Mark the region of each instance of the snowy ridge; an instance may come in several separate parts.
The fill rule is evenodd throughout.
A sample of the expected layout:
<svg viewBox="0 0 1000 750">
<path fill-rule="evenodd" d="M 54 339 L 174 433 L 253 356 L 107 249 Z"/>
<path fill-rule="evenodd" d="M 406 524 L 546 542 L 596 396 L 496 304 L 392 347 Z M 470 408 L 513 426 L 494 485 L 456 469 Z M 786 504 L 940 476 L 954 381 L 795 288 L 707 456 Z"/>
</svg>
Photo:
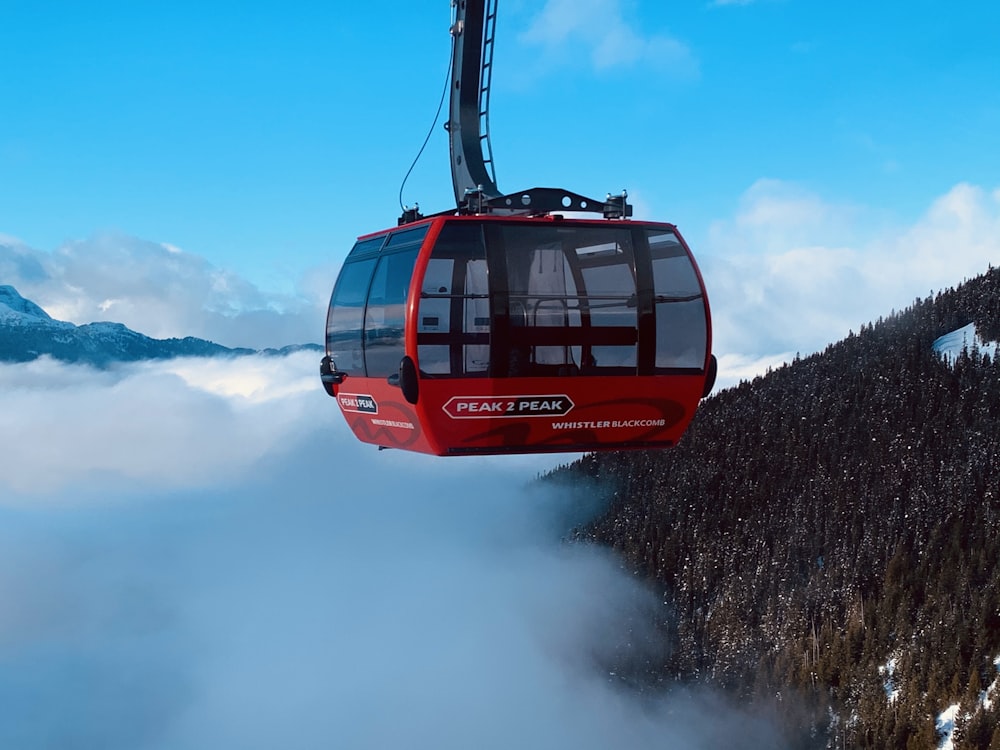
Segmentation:
<svg viewBox="0 0 1000 750">
<path fill-rule="evenodd" d="M 42 319 L 51 320 L 50 316 L 40 307 L 33 302 L 24 298 L 18 293 L 14 287 L 7 285 L 0 285 L 0 306 L 6 307 L 11 311 L 18 314 Z"/>
<path fill-rule="evenodd" d="M 0 362 L 27 362 L 46 355 L 61 361 L 85 363 L 102 367 L 114 362 L 172 358 L 183 356 L 236 356 L 260 353 L 267 355 L 282 355 L 303 349 L 322 350 L 316 345 L 292 346 L 277 350 L 234 349 L 195 337 L 155 339 L 132 330 L 120 323 L 96 322 L 78 326 L 68 322 L 54 320 L 37 304 L 22 297 L 11 285 L 1 285 L 0 290 Z"/>
<path fill-rule="evenodd" d="M 56 322 L 39 306 L 33 302 L 22 297 L 13 286 L 5 285 L 0 285 L 0 323 L 7 325 L 23 325 L 42 322 L 42 321 L 55 323 L 65 326 L 70 326 L 73 324 Z"/>
</svg>

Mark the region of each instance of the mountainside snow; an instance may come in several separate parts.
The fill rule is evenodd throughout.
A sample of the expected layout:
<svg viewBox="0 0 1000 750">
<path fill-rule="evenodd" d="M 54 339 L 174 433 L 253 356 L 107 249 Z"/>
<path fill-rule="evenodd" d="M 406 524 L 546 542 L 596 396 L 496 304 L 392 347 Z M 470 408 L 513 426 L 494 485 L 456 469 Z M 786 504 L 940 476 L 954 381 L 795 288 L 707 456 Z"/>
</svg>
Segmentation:
<svg viewBox="0 0 1000 750">
<path fill-rule="evenodd" d="M 996 356 L 997 342 L 986 341 L 978 334 L 975 322 L 969 324 L 941 336 L 933 342 L 933 348 L 938 354 L 943 356 L 948 362 L 955 362 L 963 350 L 972 351 L 977 348 L 981 354 L 987 354 L 992 358 Z"/>
</svg>

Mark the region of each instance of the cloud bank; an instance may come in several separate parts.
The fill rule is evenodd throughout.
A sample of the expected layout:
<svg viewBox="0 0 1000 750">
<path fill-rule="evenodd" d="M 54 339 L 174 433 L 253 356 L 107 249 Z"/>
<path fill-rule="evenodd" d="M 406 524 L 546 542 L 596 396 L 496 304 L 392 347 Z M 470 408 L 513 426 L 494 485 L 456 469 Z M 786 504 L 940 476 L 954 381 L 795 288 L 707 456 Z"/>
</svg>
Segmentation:
<svg viewBox="0 0 1000 750">
<path fill-rule="evenodd" d="M 335 275 L 335 269 L 313 270 L 301 279 L 301 291 L 295 294 L 266 293 L 235 274 L 216 267 L 204 259 L 171 245 L 117 234 L 101 234 L 87 239 L 67 243 L 50 253 L 31 248 L 13 238 L 0 236 L 0 279 L 43 307 L 54 318 L 80 324 L 101 321 L 120 322 L 143 334 L 157 338 L 194 336 L 232 347 L 262 348 L 313 342 L 321 339 L 329 289 L 321 291 Z"/>
<path fill-rule="evenodd" d="M 664 609 L 602 550 L 560 542 L 561 536 L 600 506 L 582 507 L 567 495 L 528 488 L 528 479 L 561 458 L 435 459 L 357 444 L 317 382 L 314 353 L 283 358 L 247 358 L 231 363 L 189 359 L 100 371 L 45 360 L 0 369 L 0 747 L 153 748 L 304 748 L 713 747 L 734 745 L 772 747 L 775 739 L 765 723 L 707 696 L 637 694 L 623 683 L 623 667 L 653 668 L 664 655 L 654 629 Z"/>
<path fill-rule="evenodd" d="M 310 410 L 309 396 L 316 396 L 316 353 L 306 352 L 287 358 L 250 357 L 217 360 L 181 359 L 135 364 L 108 371 L 95 371 L 83 366 L 68 366 L 45 358 L 22 365 L 0 365 L 0 434 L 5 436 L 0 465 L 0 486 L 17 493 L 41 493 L 61 497 L 73 488 L 124 486 L 154 487 L 158 490 L 195 487 L 240 476 L 265 455 L 273 455 L 294 438 Z"/>
</svg>

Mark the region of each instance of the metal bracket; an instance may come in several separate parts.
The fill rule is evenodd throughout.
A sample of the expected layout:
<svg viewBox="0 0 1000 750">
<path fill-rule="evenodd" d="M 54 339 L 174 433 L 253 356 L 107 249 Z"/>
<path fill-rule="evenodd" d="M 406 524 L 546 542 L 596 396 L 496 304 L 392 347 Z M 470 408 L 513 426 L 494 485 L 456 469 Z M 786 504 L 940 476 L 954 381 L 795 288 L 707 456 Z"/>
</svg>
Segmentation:
<svg viewBox="0 0 1000 750">
<path fill-rule="evenodd" d="M 466 198 L 459 207 L 458 213 L 463 215 L 496 213 L 501 214 L 538 216 L 563 211 L 594 213 L 601 214 L 607 219 L 618 219 L 632 217 L 632 206 L 627 203 L 627 195 L 625 191 L 616 196 L 608 195 L 606 200 L 602 201 L 591 198 L 563 189 L 537 187 L 502 196 L 489 198 L 482 189 L 466 191 Z"/>
<path fill-rule="evenodd" d="M 423 214 L 420 213 L 419 204 L 415 204 L 413 208 L 405 207 L 397 222 L 397 226 L 401 226 L 405 224 L 411 223 L 419 220 L 425 218 Z"/>
<path fill-rule="evenodd" d="M 606 219 L 618 219 L 632 217 L 632 206 L 627 203 L 627 191 L 623 190 L 618 196 L 612 196 L 609 192 L 603 207 L 603 214 Z"/>
<path fill-rule="evenodd" d="M 466 197 L 456 209 L 450 209 L 425 216 L 419 212 L 418 208 L 406 209 L 398 221 L 398 226 L 422 219 L 453 215 L 509 215 L 542 216 L 563 211 L 601 214 L 605 219 L 614 220 L 631 218 L 633 214 L 633 207 L 627 201 L 627 191 L 615 196 L 608 194 L 604 201 L 593 199 L 563 189 L 537 187 L 508 195 L 490 198 L 484 189 L 466 190 Z"/>
</svg>

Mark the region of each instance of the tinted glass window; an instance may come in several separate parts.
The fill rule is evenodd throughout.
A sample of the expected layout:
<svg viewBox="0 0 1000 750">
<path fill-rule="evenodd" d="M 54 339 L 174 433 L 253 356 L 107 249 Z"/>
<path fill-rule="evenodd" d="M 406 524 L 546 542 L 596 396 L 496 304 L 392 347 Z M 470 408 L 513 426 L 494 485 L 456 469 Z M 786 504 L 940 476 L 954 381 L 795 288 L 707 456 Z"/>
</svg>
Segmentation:
<svg viewBox="0 0 1000 750">
<path fill-rule="evenodd" d="M 371 283 L 365 317 L 365 337 L 364 341 L 366 370 L 368 377 L 384 377 L 398 372 L 401 359 L 404 355 L 404 337 L 405 307 L 414 265 L 419 247 L 399 253 L 383 254 L 379 260 Z"/>
<path fill-rule="evenodd" d="M 507 225 L 502 230 L 508 283 L 511 339 L 509 375 L 528 376 L 623 372 L 634 372 L 636 367 L 637 323 L 636 289 L 631 234 L 628 229 L 573 225 L 549 226 Z"/>
<path fill-rule="evenodd" d="M 374 255 L 378 252 L 385 240 L 385 235 L 382 236 L 357 242 L 351 251 L 348 257 L 352 260 L 361 258 L 361 257 Z"/>
<path fill-rule="evenodd" d="M 445 224 L 432 251 L 422 283 L 418 320 L 418 365 L 423 374 L 441 376 L 483 376 L 487 374 L 490 361 L 491 306 L 489 292 L 489 278 L 481 225 L 467 221 Z"/>
<path fill-rule="evenodd" d="M 510 291 L 509 305 L 512 330 L 512 345 L 510 368 L 512 376 L 547 372 L 534 366 L 567 366 L 576 359 L 573 345 L 568 341 L 563 345 L 521 344 L 523 330 L 530 328 L 580 328 L 581 320 L 578 290 L 569 266 L 569 260 L 557 242 L 541 242 L 534 246 L 508 255 L 508 280 Z"/>
<path fill-rule="evenodd" d="M 409 244 L 418 244 L 422 242 L 428 231 L 430 225 L 425 225 L 414 229 L 394 232 L 390 237 L 386 246 L 389 249 L 397 248 Z"/>
<path fill-rule="evenodd" d="M 660 369 L 683 368 L 704 368 L 707 340 L 707 327 L 704 296 L 691 260 L 675 234 L 667 231 L 651 231 L 649 237 L 654 279 L 654 297 L 656 312 L 656 367 Z"/>
<path fill-rule="evenodd" d="M 362 339 L 362 326 L 364 314 L 364 305 L 370 279 L 376 263 L 375 257 L 354 262 L 345 263 L 338 278 L 331 300 L 327 321 L 327 350 L 339 370 L 355 375 L 364 375 Z"/>
</svg>

